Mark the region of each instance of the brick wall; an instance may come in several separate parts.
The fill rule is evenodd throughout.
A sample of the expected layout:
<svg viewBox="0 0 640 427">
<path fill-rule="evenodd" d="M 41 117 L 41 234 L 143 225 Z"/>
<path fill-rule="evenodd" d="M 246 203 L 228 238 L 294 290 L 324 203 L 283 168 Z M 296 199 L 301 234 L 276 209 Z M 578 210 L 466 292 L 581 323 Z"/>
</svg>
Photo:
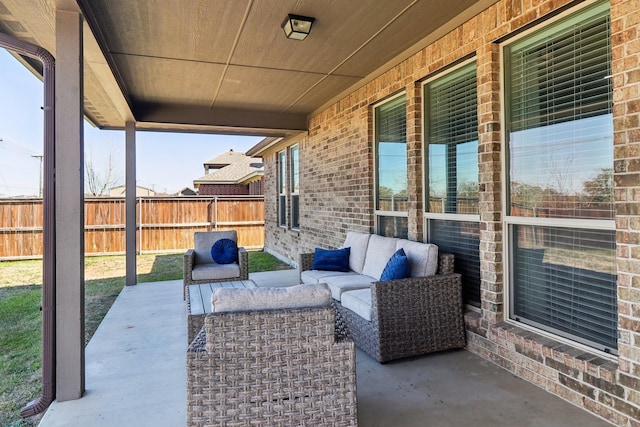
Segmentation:
<svg viewBox="0 0 640 427">
<path fill-rule="evenodd" d="M 249 189 L 249 185 L 225 184 L 201 184 L 198 188 L 198 194 L 203 196 L 216 195 L 250 195 Z"/>
<path fill-rule="evenodd" d="M 543 22 L 549 16 L 580 3 L 563 0 L 501 0 L 398 65 L 309 119 L 309 134 L 292 143 L 300 143 L 301 179 L 300 232 L 277 226 L 276 153 L 265 156 L 266 206 L 266 247 L 295 261 L 299 253 L 320 246 L 337 246 L 343 241 L 346 230 L 373 231 L 373 163 L 373 105 L 396 93 L 403 92 L 407 94 L 407 137 L 409 192 L 409 236 L 420 241 L 424 234 L 423 225 L 422 102 L 419 82 L 448 66 L 473 55 L 477 64 L 478 86 L 481 294 L 481 310 L 466 312 L 469 350 L 523 378 L 617 425 L 640 426 L 640 254 L 640 30 L 640 0 L 611 0 L 614 101 L 614 158 L 618 271 L 619 329 L 619 357 L 612 357 L 555 340 L 506 322 L 505 309 L 503 227 L 501 91 L 501 67 L 500 46 L 496 41 L 508 37 L 532 23 Z"/>
</svg>

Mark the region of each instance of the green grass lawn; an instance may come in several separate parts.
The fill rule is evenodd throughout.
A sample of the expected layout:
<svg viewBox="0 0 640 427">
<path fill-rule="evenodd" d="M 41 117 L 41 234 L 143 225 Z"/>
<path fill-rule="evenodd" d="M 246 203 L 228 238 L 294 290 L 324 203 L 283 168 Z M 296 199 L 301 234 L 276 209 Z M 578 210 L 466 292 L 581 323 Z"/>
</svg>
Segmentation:
<svg viewBox="0 0 640 427">
<path fill-rule="evenodd" d="M 0 427 L 36 426 L 40 417 L 23 421 L 19 414 L 20 408 L 40 395 L 42 321 L 40 309 L 42 294 L 42 261 L 2 261 L 0 265 Z M 101 257 L 86 257 L 85 262 L 85 343 L 89 340 L 124 286 L 125 256 L 105 256 Z M 137 282 L 149 282 L 182 279 L 183 259 L 182 254 L 145 254 L 137 257 Z M 291 268 L 265 252 L 249 252 L 249 272 L 270 271 Z"/>
</svg>

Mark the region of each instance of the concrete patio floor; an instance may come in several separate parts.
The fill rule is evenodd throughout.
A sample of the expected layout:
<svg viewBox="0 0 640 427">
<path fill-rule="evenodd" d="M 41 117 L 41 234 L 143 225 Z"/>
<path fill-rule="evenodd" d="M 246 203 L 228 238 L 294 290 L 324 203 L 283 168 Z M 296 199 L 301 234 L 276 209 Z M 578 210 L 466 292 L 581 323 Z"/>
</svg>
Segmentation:
<svg viewBox="0 0 640 427">
<path fill-rule="evenodd" d="M 125 287 L 86 348 L 86 393 L 82 399 L 60 403 L 54 402 L 40 421 L 40 427 L 100 426 L 184 426 L 186 421 L 186 376 L 185 367 L 186 317 L 181 281 L 146 283 Z M 440 353 L 380 365 L 358 349 L 357 355 L 358 419 L 361 427 L 414 426 L 540 426 L 549 427 L 578 426 L 583 427 L 610 426 L 606 422 L 518 378 L 465 350 Z M 280 286 L 298 282 L 297 270 L 270 272 L 252 274 L 251 278 L 260 286 Z"/>
</svg>

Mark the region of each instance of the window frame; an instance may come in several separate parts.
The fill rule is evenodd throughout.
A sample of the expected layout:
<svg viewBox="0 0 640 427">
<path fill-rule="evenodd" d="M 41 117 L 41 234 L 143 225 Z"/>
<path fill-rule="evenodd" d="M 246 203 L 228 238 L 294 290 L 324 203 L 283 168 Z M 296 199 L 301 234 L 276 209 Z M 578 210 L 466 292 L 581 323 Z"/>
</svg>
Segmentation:
<svg viewBox="0 0 640 427">
<path fill-rule="evenodd" d="M 589 9 L 593 9 L 591 17 L 603 12 L 599 8 L 608 8 L 607 3 L 595 0 L 569 9 L 501 43 L 499 51 L 500 55 L 501 89 L 500 94 L 502 133 L 501 131 L 502 145 L 501 156 L 503 177 L 502 182 L 502 192 L 504 196 L 503 211 L 503 245 L 505 253 L 504 264 L 505 320 L 509 322 L 571 345 L 593 351 L 599 351 L 603 354 L 617 354 L 617 350 L 575 335 L 560 331 L 550 326 L 540 324 L 533 321 L 524 321 L 515 312 L 515 260 L 516 238 L 514 231 L 517 226 L 538 226 L 548 228 L 560 228 L 577 232 L 584 230 L 591 230 L 615 232 L 615 219 L 590 219 L 566 217 L 561 218 L 555 217 L 550 218 L 517 216 L 510 214 L 511 202 L 511 191 L 510 154 L 509 149 L 510 139 L 509 134 L 511 130 L 509 119 L 510 99 L 508 92 L 507 75 L 509 63 L 507 56 L 507 47 L 526 38 L 534 39 L 564 21 L 571 22 L 585 16 Z"/>
</svg>

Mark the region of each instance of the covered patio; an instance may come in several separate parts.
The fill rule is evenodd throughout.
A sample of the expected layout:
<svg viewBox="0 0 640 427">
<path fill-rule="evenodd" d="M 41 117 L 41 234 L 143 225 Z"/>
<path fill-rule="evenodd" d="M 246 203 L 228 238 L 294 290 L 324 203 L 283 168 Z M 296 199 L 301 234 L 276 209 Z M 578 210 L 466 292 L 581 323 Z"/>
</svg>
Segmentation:
<svg viewBox="0 0 640 427">
<path fill-rule="evenodd" d="M 54 402 L 41 420 L 40 427 L 60 427 L 74 425 L 85 425 L 110 427 L 120 425 L 153 426 L 183 426 L 186 420 L 186 389 L 185 354 L 186 322 L 181 281 L 144 283 L 124 289 L 86 348 L 86 393 L 82 399 L 64 402 Z M 421 426 L 430 425 L 446 427 L 469 425 L 496 426 L 593 427 L 608 426 L 606 422 L 518 378 L 465 350 L 434 354 L 381 365 L 358 349 L 357 355 L 358 424 L 363 427 L 386 426 Z M 295 284 L 299 275 L 296 269 L 275 272 L 251 274 L 251 279 L 261 286 Z"/>
<path fill-rule="evenodd" d="M 174 348 L 177 373 L 184 351 L 151 338 L 158 329 L 178 327 L 184 320 L 142 326 L 139 304 L 126 311 L 126 300 L 135 301 L 150 286 L 128 287 L 86 352 L 84 346 L 83 239 L 83 117 L 100 128 L 124 130 L 127 189 L 136 188 L 136 132 L 145 130 L 257 135 L 266 137 L 247 154 L 265 159 L 265 248 L 295 264 L 299 255 L 318 247 L 338 247 L 349 230 L 433 243 L 454 254 L 464 280 L 467 350 L 384 365 L 371 364 L 359 353 L 359 381 L 359 404 L 363 425 L 411 424 L 403 418 L 381 421 L 395 407 L 400 418 L 422 407 L 427 415 L 415 414 L 423 425 L 434 413 L 452 421 L 466 413 L 476 422 L 486 413 L 488 424 L 499 423 L 492 417 L 514 415 L 508 424 L 589 425 L 591 413 L 616 425 L 637 426 L 640 421 L 640 147 L 640 0 L 469 0 L 452 2 L 423 0 L 338 2 L 288 0 L 204 1 L 168 1 L 160 8 L 154 1 L 0 0 L 0 46 L 12 48 L 23 64 L 45 80 L 45 226 L 44 329 L 49 345 L 45 345 L 43 395 L 25 411 L 30 416 L 58 400 L 45 421 L 69 407 L 85 408 L 99 388 L 113 394 L 115 404 L 98 398 L 96 420 L 110 406 L 120 411 L 129 398 L 168 388 L 145 383 L 159 376 L 153 371 L 125 377 L 136 390 L 125 393 L 122 382 L 105 376 L 104 388 L 98 386 L 93 372 L 129 372 L 129 362 L 103 369 L 107 359 L 154 353 L 149 360 L 162 361 L 162 351 Z M 127 191 L 127 285 L 136 285 L 135 191 Z M 289 13 L 315 18 L 309 38 L 303 41 L 287 39 L 281 26 Z M 126 332 L 149 330 L 117 349 L 108 343 L 129 334 L 106 332 L 120 311 Z M 147 418 L 164 407 L 162 395 L 151 405 L 136 405 Z M 168 298 L 166 311 L 181 316 L 179 294 Z M 586 411 L 572 421 L 563 399 Z M 552 398 L 522 381 L 528 381 L 557 396 Z M 164 313 L 143 320 L 165 322 Z M 170 381 L 182 391 L 178 376 Z M 173 293 L 172 284 L 157 287 Z"/>
</svg>

